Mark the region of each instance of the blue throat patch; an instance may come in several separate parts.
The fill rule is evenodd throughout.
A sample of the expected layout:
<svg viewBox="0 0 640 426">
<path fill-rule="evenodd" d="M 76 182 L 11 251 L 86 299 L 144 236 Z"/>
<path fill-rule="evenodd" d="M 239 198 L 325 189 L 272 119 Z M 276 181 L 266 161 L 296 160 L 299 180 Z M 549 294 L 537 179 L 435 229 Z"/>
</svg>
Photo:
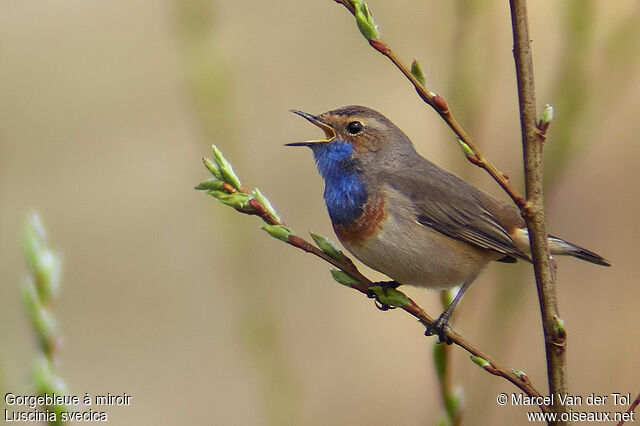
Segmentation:
<svg viewBox="0 0 640 426">
<path fill-rule="evenodd" d="M 355 170 L 351 159 L 354 152 L 352 145 L 341 141 L 326 143 L 319 143 L 311 146 L 318 170 L 325 181 L 324 199 L 332 222 L 337 225 L 346 226 L 352 223 L 362 214 L 363 208 L 367 201 L 368 196 L 367 191 L 359 175 L 359 171 Z"/>
</svg>

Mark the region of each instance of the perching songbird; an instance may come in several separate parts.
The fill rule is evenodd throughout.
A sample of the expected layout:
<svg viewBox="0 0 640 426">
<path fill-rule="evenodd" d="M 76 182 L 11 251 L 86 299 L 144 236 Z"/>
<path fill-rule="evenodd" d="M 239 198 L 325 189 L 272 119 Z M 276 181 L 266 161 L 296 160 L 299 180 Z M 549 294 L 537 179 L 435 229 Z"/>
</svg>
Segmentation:
<svg viewBox="0 0 640 426">
<path fill-rule="evenodd" d="M 410 139 L 386 117 L 372 109 L 361 106 L 346 106 L 317 116 L 296 110 L 292 111 L 324 130 L 325 139 L 286 144 L 290 146 L 306 146 L 312 149 L 317 168 L 325 182 L 324 198 L 336 235 L 347 250 L 366 265 L 390 277 L 393 281 L 381 284 L 396 287 L 401 284 L 438 289 L 462 285 L 454 300 L 435 322 L 427 326 L 427 334 L 437 334 L 443 342 L 449 318 L 466 290 L 490 261 L 513 263 L 520 259 L 531 262 L 527 228 L 518 208 L 514 205 L 496 199 L 454 175 L 440 168 L 417 153 Z M 597 254 L 556 237 L 548 236 L 551 254 L 573 256 L 599 265 L 610 266 L 609 262 Z"/>
</svg>

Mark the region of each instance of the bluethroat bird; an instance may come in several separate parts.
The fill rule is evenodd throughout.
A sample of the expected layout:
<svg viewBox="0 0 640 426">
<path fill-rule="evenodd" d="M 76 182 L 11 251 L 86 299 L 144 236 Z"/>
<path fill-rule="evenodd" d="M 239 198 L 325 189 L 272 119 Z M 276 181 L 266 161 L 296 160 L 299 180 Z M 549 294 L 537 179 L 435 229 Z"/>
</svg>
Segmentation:
<svg viewBox="0 0 640 426">
<path fill-rule="evenodd" d="M 451 304 L 434 323 L 427 325 L 427 335 L 438 334 L 441 341 L 445 340 L 445 329 L 452 313 L 462 296 L 489 261 L 513 263 L 519 259 L 531 262 L 527 228 L 518 208 L 514 205 L 498 200 L 432 163 L 418 154 L 409 138 L 385 116 L 371 109 L 360 106 L 348 106 L 315 116 L 295 109 L 291 111 L 324 130 L 325 138 L 321 140 L 291 143 L 287 146 L 307 146 L 312 150 L 317 167 L 325 183 L 324 198 L 335 233 L 345 248 L 363 263 L 394 280 L 378 284 L 396 287 L 401 284 L 438 289 L 462 285 Z M 599 265 L 610 266 L 609 262 L 599 255 L 556 237 L 549 235 L 549 246 L 552 254 L 573 256 Z"/>
</svg>

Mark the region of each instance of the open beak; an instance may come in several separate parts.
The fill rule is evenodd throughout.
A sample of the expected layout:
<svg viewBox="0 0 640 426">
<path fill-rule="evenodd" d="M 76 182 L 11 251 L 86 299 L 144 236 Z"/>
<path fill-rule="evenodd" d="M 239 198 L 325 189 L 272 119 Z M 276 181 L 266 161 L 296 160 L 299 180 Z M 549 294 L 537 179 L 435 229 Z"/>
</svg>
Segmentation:
<svg viewBox="0 0 640 426">
<path fill-rule="evenodd" d="M 315 144 L 322 143 L 326 143 L 331 141 L 336 135 L 335 130 L 330 126 L 324 122 L 317 116 L 309 114 L 305 112 L 299 110 L 291 109 L 290 111 L 304 118 L 310 122 L 323 130 L 325 134 L 325 139 L 299 142 L 285 144 L 285 146 L 311 146 Z"/>
</svg>

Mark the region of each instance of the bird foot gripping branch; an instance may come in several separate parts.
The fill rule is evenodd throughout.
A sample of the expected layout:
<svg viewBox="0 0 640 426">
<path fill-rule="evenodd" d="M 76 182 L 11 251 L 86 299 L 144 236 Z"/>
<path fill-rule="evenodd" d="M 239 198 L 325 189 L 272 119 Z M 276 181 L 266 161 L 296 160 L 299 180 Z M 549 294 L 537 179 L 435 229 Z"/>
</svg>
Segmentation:
<svg viewBox="0 0 640 426">
<path fill-rule="evenodd" d="M 375 303 L 377 308 L 382 311 L 386 311 L 390 309 L 394 309 L 398 306 L 393 306 L 382 301 L 388 301 L 389 297 L 393 297 L 394 292 L 400 284 L 395 281 L 382 281 L 373 283 L 368 289 L 366 294 L 370 298 L 375 299 Z"/>
</svg>

